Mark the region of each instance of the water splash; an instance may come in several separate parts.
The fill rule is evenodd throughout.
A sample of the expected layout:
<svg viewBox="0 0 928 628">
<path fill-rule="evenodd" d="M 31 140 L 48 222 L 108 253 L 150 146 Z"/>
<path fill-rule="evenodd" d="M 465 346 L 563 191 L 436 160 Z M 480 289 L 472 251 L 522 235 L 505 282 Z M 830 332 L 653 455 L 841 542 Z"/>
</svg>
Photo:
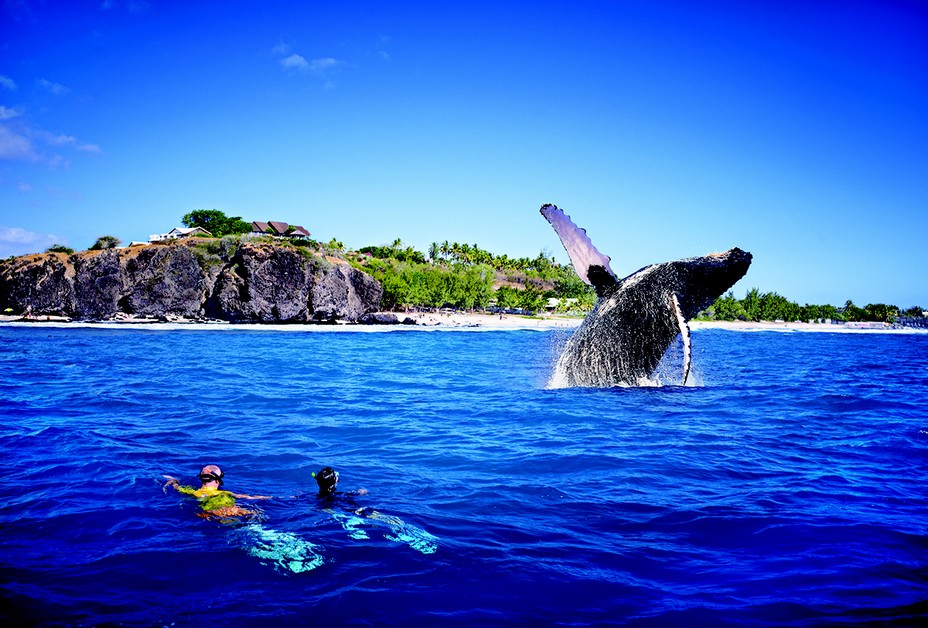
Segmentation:
<svg viewBox="0 0 928 628">
<path fill-rule="evenodd" d="M 684 325 L 685 333 L 681 332 L 665 351 L 657 367 L 649 378 L 639 378 L 635 383 L 621 383 L 615 386 L 621 388 L 679 386 L 692 387 L 698 387 L 703 385 L 697 370 L 692 362 L 692 353 L 691 340 L 688 326 Z M 544 389 L 558 389 L 574 387 L 570 382 L 567 372 L 567 365 L 558 357 L 559 349 L 555 348 L 553 358 L 555 365 Z"/>
</svg>

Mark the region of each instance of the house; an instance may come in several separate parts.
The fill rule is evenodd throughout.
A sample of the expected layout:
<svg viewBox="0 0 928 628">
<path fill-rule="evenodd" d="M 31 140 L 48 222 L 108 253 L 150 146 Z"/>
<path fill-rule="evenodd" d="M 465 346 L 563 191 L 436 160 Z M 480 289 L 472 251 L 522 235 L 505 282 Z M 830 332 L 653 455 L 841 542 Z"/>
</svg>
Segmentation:
<svg viewBox="0 0 928 628">
<path fill-rule="evenodd" d="M 311 233 L 301 226 L 295 225 L 289 225 L 285 222 L 275 221 L 252 221 L 252 233 L 267 235 L 271 235 L 275 237 L 283 237 L 310 238 Z"/>
<path fill-rule="evenodd" d="M 151 234 L 149 237 L 149 243 L 189 237 L 212 237 L 211 233 L 201 227 L 184 228 L 176 227 L 165 234 Z"/>
</svg>

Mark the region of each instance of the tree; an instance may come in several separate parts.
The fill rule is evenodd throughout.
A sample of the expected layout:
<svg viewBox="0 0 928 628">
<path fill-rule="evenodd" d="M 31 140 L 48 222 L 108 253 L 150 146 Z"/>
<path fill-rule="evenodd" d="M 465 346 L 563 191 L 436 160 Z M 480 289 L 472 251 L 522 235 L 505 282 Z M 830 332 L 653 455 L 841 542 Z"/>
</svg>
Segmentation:
<svg viewBox="0 0 928 628">
<path fill-rule="evenodd" d="M 880 304 L 867 304 L 864 309 L 867 319 L 872 321 L 892 323 L 899 314 L 899 311 L 897 307 L 893 305 L 888 305 L 880 303 Z"/>
<path fill-rule="evenodd" d="M 759 308 L 760 316 L 759 320 L 772 321 L 780 320 L 788 322 L 799 320 L 801 313 L 798 304 L 789 301 L 785 298 L 775 292 L 765 293 L 759 298 Z"/>
<path fill-rule="evenodd" d="M 729 321 L 746 319 L 747 316 L 744 309 L 741 304 L 734 296 L 733 292 L 729 292 L 716 300 L 712 307 L 715 315 L 715 319 Z"/>
<path fill-rule="evenodd" d="M 227 217 L 222 211 L 214 209 L 197 209 L 183 216 L 181 221 L 187 228 L 200 227 L 211 233 L 215 237 L 246 233 L 251 232 L 252 228 L 251 224 L 246 222 L 239 217 Z"/>
<path fill-rule="evenodd" d="M 545 303 L 545 300 L 543 295 L 539 289 L 532 285 L 527 285 L 525 289 L 520 293 L 519 304 L 522 309 L 536 312 L 544 307 Z"/>
<path fill-rule="evenodd" d="M 864 321 L 867 313 L 862 309 L 854 305 L 852 301 L 848 300 L 846 302 L 842 312 L 845 321 L 852 322 Z"/>
<path fill-rule="evenodd" d="M 98 238 L 95 243 L 91 246 L 89 250 L 102 250 L 116 248 L 121 244 L 121 240 L 115 236 L 109 235 L 105 235 Z"/>
<path fill-rule="evenodd" d="M 755 322 L 761 320 L 760 303 L 760 295 L 759 291 L 756 287 L 752 287 L 747 293 L 744 300 L 742 300 L 741 304 L 747 318 L 747 320 Z"/>
<path fill-rule="evenodd" d="M 59 244 L 54 244 L 46 250 L 46 252 L 63 253 L 70 255 L 74 253 L 74 250 L 72 248 Z"/>
</svg>

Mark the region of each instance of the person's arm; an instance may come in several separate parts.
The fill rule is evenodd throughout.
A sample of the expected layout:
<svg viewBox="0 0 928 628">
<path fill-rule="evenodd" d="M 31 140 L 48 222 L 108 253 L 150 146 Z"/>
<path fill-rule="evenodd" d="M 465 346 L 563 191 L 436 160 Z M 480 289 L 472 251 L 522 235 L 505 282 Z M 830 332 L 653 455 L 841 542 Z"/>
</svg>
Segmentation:
<svg viewBox="0 0 928 628">
<path fill-rule="evenodd" d="M 163 490 L 170 486 L 180 493 L 193 495 L 196 491 L 191 487 L 185 486 L 181 486 L 176 478 L 168 475 L 162 475 L 168 480 L 163 487 Z"/>
<path fill-rule="evenodd" d="M 234 498 L 257 500 L 262 500 L 273 499 L 273 496 L 254 495 L 240 494 L 233 493 Z"/>
</svg>

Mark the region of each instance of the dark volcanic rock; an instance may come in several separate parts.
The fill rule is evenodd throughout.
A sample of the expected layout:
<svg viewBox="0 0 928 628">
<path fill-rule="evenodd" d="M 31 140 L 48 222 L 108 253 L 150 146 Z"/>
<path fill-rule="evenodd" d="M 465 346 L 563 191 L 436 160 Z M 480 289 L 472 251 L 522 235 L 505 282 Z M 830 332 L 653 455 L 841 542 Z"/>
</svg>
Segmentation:
<svg viewBox="0 0 928 628">
<path fill-rule="evenodd" d="M 73 268 L 68 262 L 67 255 L 60 253 L 50 253 L 45 255 L 22 257 L 7 261 L 0 265 L 0 310 L 11 309 L 16 312 L 24 312 L 28 310 L 51 314 L 60 314 L 69 309 L 73 294 Z"/>
<path fill-rule="evenodd" d="M 400 320 L 396 314 L 385 312 L 376 312 L 366 314 L 357 321 L 362 324 L 381 325 L 416 325 L 417 321 L 407 316 Z"/>
<path fill-rule="evenodd" d="M 158 246 L 145 248 L 126 262 L 125 267 L 128 289 L 120 303 L 122 311 L 146 317 L 164 318 L 169 315 L 194 318 L 200 315 L 202 305 L 208 296 L 213 278 L 202 268 L 194 251 L 185 247 L 173 247 Z"/>
<path fill-rule="evenodd" d="M 378 312 L 366 314 L 360 318 L 358 322 L 363 324 L 378 325 L 396 325 L 401 323 L 395 314 L 387 312 Z"/>
<path fill-rule="evenodd" d="M 126 290 L 125 274 L 121 264 L 118 250 L 111 249 L 86 256 L 73 256 L 70 260 L 74 262 L 74 291 L 72 311 L 81 319 L 99 320 L 111 318 L 118 310 L 118 305 Z"/>
<path fill-rule="evenodd" d="M 179 242 L 167 245 L 133 247 L 128 249 L 76 253 L 70 257 L 53 253 L 21 257 L 0 262 L 0 309 L 10 308 L 18 312 L 65 314 L 77 319 L 106 320 L 119 313 L 158 318 L 177 316 L 188 318 L 208 317 L 238 322 L 327 322 L 337 320 L 356 322 L 361 316 L 378 310 L 383 289 L 375 279 L 339 260 L 314 256 L 309 251 L 264 243 L 245 242 L 240 245 L 225 240 L 211 243 Z"/>
<path fill-rule="evenodd" d="M 312 319 L 316 321 L 346 320 L 356 321 L 365 314 L 378 309 L 383 290 L 381 285 L 372 277 L 346 264 L 328 264 L 325 268 L 319 269 L 313 274 L 312 297 Z M 373 302 L 378 303 L 378 308 L 373 309 L 368 306 Z"/>
<path fill-rule="evenodd" d="M 231 268 L 223 272 L 217 283 L 217 297 L 210 314 L 221 319 L 244 322 L 304 322 L 308 320 L 309 301 L 308 278 L 310 263 L 299 251 L 264 245 L 245 244 L 241 246 L 233 257 Z"/>
</svg>

